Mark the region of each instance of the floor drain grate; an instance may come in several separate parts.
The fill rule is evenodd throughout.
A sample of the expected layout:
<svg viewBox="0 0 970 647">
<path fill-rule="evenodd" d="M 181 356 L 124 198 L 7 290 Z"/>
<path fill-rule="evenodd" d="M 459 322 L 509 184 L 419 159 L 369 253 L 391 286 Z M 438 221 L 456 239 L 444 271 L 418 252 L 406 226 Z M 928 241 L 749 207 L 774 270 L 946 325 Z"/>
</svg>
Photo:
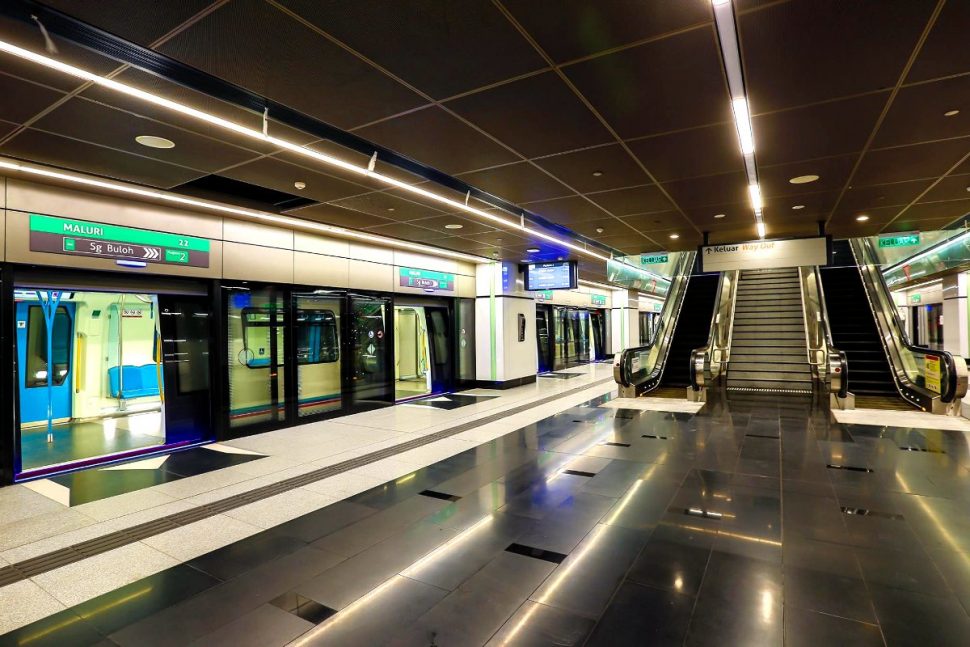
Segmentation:
<svg viewBox="0 0 970 647">
<path fill-rule="evenodd" d="M 861 516 L 883 518 L 900 521 L 904 520 L 903 515 L 891 513 L 876 511 L 863 508 L 855 508 L 842 506 L 841 510 L 844 514 L 852 516 Z"/>
<path fill-rule="evenodd" d="M 873 469 L 864 467 L 843 465 L 833 464 L 827 464 L 826 467 L 830 469 L 844 470 L 867 473 L 872 473 Z"/>
</svg>

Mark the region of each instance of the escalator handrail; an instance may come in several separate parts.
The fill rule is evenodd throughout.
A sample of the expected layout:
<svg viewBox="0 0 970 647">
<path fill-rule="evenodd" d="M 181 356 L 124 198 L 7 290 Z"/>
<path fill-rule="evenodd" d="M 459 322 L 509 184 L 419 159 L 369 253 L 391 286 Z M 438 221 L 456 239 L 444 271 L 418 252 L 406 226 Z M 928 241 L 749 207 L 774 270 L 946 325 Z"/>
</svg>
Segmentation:
<svg viewBox="0 0 970 647">
<path fill-rule="evenodd" d="M 676 308 L 676 312 L 667 320 L 667 329 L 663 328 L 664 324 L 663 313 L 648 343 L 643 345 L 625 349 L 614 357 L 614 379 L 622 387 L 637 387 L 655 381 L 661 377 L 675 328 L 683 305 L 697 252 L 684 252 L 673 271 L 673 277 L 682 276 L 684 280 L 678 284 L 680 288 L 677 294 L 669 291 L 662 309 Z M 659 343 L 661 349 L 654 369 L 641 379 L 635 381 L 632 375 L 632 360 L 634 356 L 650 350 Z M 675 283 L 671 279 L 671 289 Z"/>
<path fill-rule="evenodd" d="M 831 328 L 824 287 L 821 277 L 821 269 L 817 266 L 813 266 L 812 271 L 815 277 L 815 284 L 818 291 L 819 311 L 822 323 L 823 336 L 826 347 L 826 355 L 828 359 L 827 366 L 829 372 L 828 376 L 830 387 L 834 381 L 837 387 L 833 389 L 837 394 L 839 398 L 846 398 L 848 394 L 848 367 L 846 353 L 840 350 L 835 346 Z"/>
<path fill-rule="evenodd" d="M 897 336 L 888 331 L 888 337 L 880 330 L 880 338 L 890 363 L 898 391 L 903 398 L 912 401 L 905 390 L 910 390 L 924 399 L 931 400 L 939 397 L 941 402 L 948 403 L 966 396 L 966 366 L 964 361 L 961 371 L 952 352 L 931 349 L 911 343 L 899 316 L 898 309 L 892 306 L 889 325 L 895 327 Z M 941 357 L 946 366 L 947 381 L 942 393 L 937 394 L 912 382 L 905 370 L 896 363 L 901 361 L 901 356 L 898 348 L 889 349 L 889 339 L 898 339 L 904 349 L 912 353 Z M 892 295 L 880 270 L 868 238 L 860 241 L 852 241 L 850 247 L 863 280 L 866 296 L 875 315 L 876 306 L 872 297 L 866 279 L 873 283 L 873 289 L 881 289 L 885 294 Z M 919 402 L 913 402 L 918 406 L 924 406 Z M 878 327 L 879 318 L 875 317 Z"/>
<path fill-rule="evenodd" d="M 708 340 L 705 346 L 692 350 L 690 355 L 689 376 L 689 382 L 692 390 L 696 392 L 720 374 L 720 365 L 727 362 L 723 360 L 718 363 L 717 374 L 714 374 L 714 351 L 721 350 L 723 358 L 725 351 L 729 356 L 737 298 L 737 292 L 740 274 L 738 271 L 720 272 L 710 324 Z M 721 303 L 725 280 L 734 280 L 730 286 L 730 312 L 724 317 L 720 317 Z M 725 325 L 728 329 L 725 347 L 721 348 L 719 342 L 720 333 Z"/>
</svg>

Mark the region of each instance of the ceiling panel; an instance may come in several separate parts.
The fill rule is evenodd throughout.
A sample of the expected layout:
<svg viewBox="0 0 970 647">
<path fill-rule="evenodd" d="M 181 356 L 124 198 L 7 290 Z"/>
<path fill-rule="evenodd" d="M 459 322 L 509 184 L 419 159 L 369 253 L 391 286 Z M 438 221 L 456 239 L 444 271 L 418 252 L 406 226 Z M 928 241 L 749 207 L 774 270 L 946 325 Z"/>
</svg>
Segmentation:
<svg viewBox="0 0 970 647">
<path fill-rule="evenodd" d="M 716 229 L 735 228 L 742 226 L 754 229 L 754 215 L 748 202 L 740 202 L 725 204 L 717 204 L 685 209 L 686 216 L 695 226 L 703 231 Z M 719 214 L 723 214 L 725 218 L 714 218 Z"/>
<path fill-rule="evenodd" d="M 725 82 L 713 28 L 703 28 L 649 43 L 562 68 L 567 75 L 623 138 L 631 138 L 732 120 Z"/>
<path fill-rule="evenodd" d="M 0 96 L 5 97 L 0 103 L 0 119 L 19 124 L 23 123 L 64 96 L 62 92 L 17 78 L 0 73 Z"/>
<path fill-rule="evenodd" d="M 856 154 L 790 163 L 772 166 L 759 166 L 759 180 L 764 197 L 786 196 L 833 191 L 839 191 L 845 186 L 857 158 Z M 790 179 L 807 175 L 818 175 L 819 179 L 810 183 L 792 184 Z M 856 183 L 861 184 L 857 178 Z"/>
<path fill-rule="evenodd" d="M 440 215 L 441 211 L 412 202 L 385 192 L 375 192 L 334 201 L 331 204 L 398 221 L 415 220 Z"/>
<path fill-rule="evenodd" d="M 970 72 L 970 48 L 966 47 L 967 37 L 967 25 L 970 25 L 970 3 L 960 0 L 949 0 L 944 6 L 907 77 L 906 82 L 921 81 L 956 74 Z"/>
<path fill-rule="evenodd" d="M 618 143 L 533 160 L 537 165 L 548 171 L 579 192 L 591 192 L 640 185 L 649 180 L 643 170 Z"/>
<path fill-rule="evenodd" d="M 904 212 L 903 216 L 908 219 L 939 219 L 948 218 L 952 220 L 956 220 L 970 213 L 970 198 L 965 199 L 939 202 L 928 202 L 918 203 L 909 208 Z"/>
<path fill-rule="evenodd" d="M 253 159 L 259 153 L 224 143 L 220 140 L 210 138 L 102 105 L 82 98 L 72 98 L 34 123 L 35 128 L 144 156 L 187 167 L 212 172 Z M 160 149 L 147 147 L 137 143 L 134 138 L 143 135 L 155 136 L 168 139 L 175 143 L 174 148 Z"/>
<path fill-rule="evenodd" d="M 527 157 L 537 157 L 601 144 L 611 141 L 610 134 L 587 108 L 555 73 L 547 72 L 446 102 L 448 107 Z"/>
<path fill-rule="evenodd" d="M 581 220 L 577 222 L 573 222 L 569 224 L 569 228 L 573 231 L 585 236 L 600 240 L 603 236 L 622 235 L 636 235 L 636 231 L 633 230 L 628 226 L 616 218 L 609 216 L 596 219 Z M 599 229 L 603 231 L 596 231 Z"/>
<path fill-rule="evenodd" d="M 607 245 L 627 254 L 638 254 L 656 247 L 656 244 L 644 238 L 633 235 L 623 235 L 607 236 L 598 236 L 599 241 Z"/>
<path fill-rule="evenodd" d="M 646 185 L 589 194 L 589 198 L 616 216 L 623 216 L 644 213 L 673 210 L 673 206 L 657 185 Z"/>
<path fill-rule="evenodd" d="M 214 0 L 166 0 L 162 2 L 155 0 L 126 0 L 122 3 L 93 2 L 89 0 L 44 0 L 44 4 L 138 44 L 147 46 L 211 4 Z"/>
<path fill-rule="evenodd" d="M 366 227 L 366 231 L 376 234 L 418 242 L 423 242 L 452 237 L 451 233 L 429 230 L 409 223 L 401 222 L 395 223 Z"/>
<path fill-rule="evenodd" d="M 544 61 L 492 3 L 478 0 L 410 0 L 406 2 L 392 2 L 325 0 L 282 0 L 282 4 L 419 89 L 439 99 L 545 67 Z"/>
<path fill-rule="evenodd" d="M 516 161 L 520 158 L 492 140 L 438 107 L 429 107 L 356 130 L 355 134 L 423 163 L 450 174 L 490 167 Z"/>
<path fill-rule="evenodd" d="M 502 229 L 496 231 L 479 234 L 466 234 L 461 236 L 476 243 L 481 247 L 487 246 L 492 247 L 499 246 L 505 244 L 518 244 L 526 240 L 526 238 L 518 235 L 514 232 Z"/>
<path fill-rule="evenodd" d="M 271 157 L 264 157 L 242 165 L 220 171 L 219 175 L 322 202 L 330 201 L 363 193 L 367 190 L 357 185 Z M 302 190 L 295 188 L 294 183 L 299 181 L 305 183 L 306 187 Z"/>
<path fill-rule="evenodd" d="M 393 224 L 393 220 L 330 204 L 318 204 L 290 211 L 288 215 L 333 225 L 355 229 L 384 224 Z"/>
<path fill-rule="evenodd" d="M 443 215 L 425 219 L 411 221 L 411 224 L 438 231 L 446 232 L 450 236 L 463 236 L 487 233 L 496 231 L 497 227 L 490 224 L 486 221 L 472 218 L 464 218 L 451 214 L 449 215 Z M 445 225 L 461 225 L 461 229 L 447 229 Z"/>
<path fill-rule="evenodd" d="M 558 62 L 562 62 L 614 48 L 642 39 L 659 36 L 665 33 L 712 20 L 709 0 L 679 0 L 675 2 L 645 2 L 634 0 L 558 0 L 554 2 L 531 0 L 503 0 L 503 4 L 533 37 L 549 56 Z"/>
<path fill-rule="evenodd" d="M 889 91 L 758 115 L 752 118 L 758 163 L 764 165 L 770 165 L 857 152 L 862 150 L 889 96 Z"/>
<path fill-rule="evenodd" d="M 935 5 L 935 0 L 906 0 L 902 2 L 886 2 L 882 0 L 792 0 L 738 16 L 738 26 L 750 103 L 760 112 L 888 88 L 894 86 Z"/>
<path fill-rule="evenodd" d="M 959 199 L 970 197 L 970 175 L 952 175 L 944 178 L 925 195 L 920 200 L 924 202 Z"/>
<path fill-rule="evenodd" d="M 628 142 L 629 146 L 659 182 L 743 170 L 744 164 L 740 151 L 737 131 L 732 122 L 694 129 Z"/>
<path fill-rule="evenodd" d="M 685 209 L 714 205 L 738 203 L 747 201 L 747 180 L 744 172 L 736 172 L 665 183 L 664 187 L 678 204 Z"/>
<path fill-rule="evenodd" d="M 569 226 L 573 223 L 589 220 L 606 218 L 610 215 L 582 197 L 574 196 L 529 203 L 523 205 L 528 210 L 558 224 Z"/>
<path fill-rule="evenodd" d="M 687 224 L 683 216 L 677 211 L 665 211 L 628 216 L 621 218 L 622 221 L 637 231 L 646 233 L 652 237 L 652 232 L 660 230 L 684 228 Z M 615 233 L 623 233 L 622 229 L 617 232 L 617 226 L 606 230 L 606 234 Z"/>
<path fill-rule="evenodd" d="M 204 175 L 205 173 L 148 158 L 34 130 L 28 129 L 17 135 L 0 147 L 0 154 L 16 157 L 40 163 L 155 187 L 168 189 Z"/>
<path fill-rule="evenodd" d="M 931 184 L 932 180 L 925 179 L 887 184 L 863 186 L 854 186 L 846 191 L 840 204 L 840 210 L 855 211 L 863 211 L 869 208 L 906 205 L 916 198 Z"/>
<path fill-rule="evenodd" d="M 236 0 L 224 5 L 159 48 L 161 52 L 258 93 L 269 96 L 290 107 L 342 128 L 353 127 L 416 107 L 425 102 L 419 96 L 271 5 L 260 0 Z"/>
<path fill-rule="evenodd" d="M 873 150 L 867 153 L 863 159 L 853 180 L 854 185 L 878 184 L 923 178 L 932 178 L 939 177 L 970 151 L 970 144 L 965 140 L 950 140 L 889 149 Z"/>
<path fill-rule="evenodd" d="M 568 195 L 573 193 L 557 181 L 525 161 L 487 170 L 463 174 L 458 177 L 470 185 L 514 203 L 522 203 Z"/>
<path fill-rule="evenodd" d="M 901 88 L 897 95 L 873 142 L 874 147 L 895 146 L 970 135 L 970 75 Z M 960 110 L 959 114 L 947 118 L 944 113 L 953 110 Z M 970 151 L 970 139 L 965 145 Z"/>
<path fill-rule="evenodd" d="M 18 125 L 13 123 L 4 121 L 0 121 L 0 140 L 16 129 Z"/>
</svg>

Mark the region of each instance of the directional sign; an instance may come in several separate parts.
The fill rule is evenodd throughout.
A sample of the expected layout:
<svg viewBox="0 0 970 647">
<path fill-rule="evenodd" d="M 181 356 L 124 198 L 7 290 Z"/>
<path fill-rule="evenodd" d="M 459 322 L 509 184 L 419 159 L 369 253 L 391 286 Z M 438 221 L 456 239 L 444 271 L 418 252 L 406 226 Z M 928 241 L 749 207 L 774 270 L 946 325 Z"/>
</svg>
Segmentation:
<svg viewBox="0 0 970 647">
<path fill-rule="evenodd" d="M 210 242 L 206 239 L 85 221 L 34 214 L 30 214 L 30 247 L 31 251 L 135 261 L 157 264 L 168 264 L 199 267 L 209 267 L 209 256 Z"/>
<path fill-rule="evenodd" d="M 920 236 L 919 232 L 909 232 L 911 233 L 896 234 L 884 236 L 880 236 L 878 240 L 878 246 L 881 248 L 888 248 L 920 245 Z"/>
<path fill-rule="evenodd" d="M 665 253 L 641 254 L 640 259 L 640 265 L 663 264 L 669 262 L 669 254 Z"/>
</svg>

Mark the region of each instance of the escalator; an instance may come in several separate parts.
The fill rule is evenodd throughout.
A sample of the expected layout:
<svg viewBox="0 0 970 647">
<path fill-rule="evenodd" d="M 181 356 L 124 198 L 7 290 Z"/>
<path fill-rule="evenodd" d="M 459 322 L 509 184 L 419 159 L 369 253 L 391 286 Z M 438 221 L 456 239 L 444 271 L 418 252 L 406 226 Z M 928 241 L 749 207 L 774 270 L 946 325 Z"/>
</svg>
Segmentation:
<svg viewBox="0 0 970 647">
<path fill-rule="evenodd" d="M 872 314 L 858 269 L 853 266 L 820 268 L 830 326 L 835 345 L 846 354 L 851 373 L 850 390 L 857 395 L 885 396 L 898 397 L 895 381 Z"/>
<path fill-rule="evenodd" d="M 716 300 L 719 275 L 693 275 L 687 284 L 685 295 L 658 387 L 686 387 L 690 385 L 690 358 L 693 350 L 707 343 L 712 315 Z"/>
</svg>

